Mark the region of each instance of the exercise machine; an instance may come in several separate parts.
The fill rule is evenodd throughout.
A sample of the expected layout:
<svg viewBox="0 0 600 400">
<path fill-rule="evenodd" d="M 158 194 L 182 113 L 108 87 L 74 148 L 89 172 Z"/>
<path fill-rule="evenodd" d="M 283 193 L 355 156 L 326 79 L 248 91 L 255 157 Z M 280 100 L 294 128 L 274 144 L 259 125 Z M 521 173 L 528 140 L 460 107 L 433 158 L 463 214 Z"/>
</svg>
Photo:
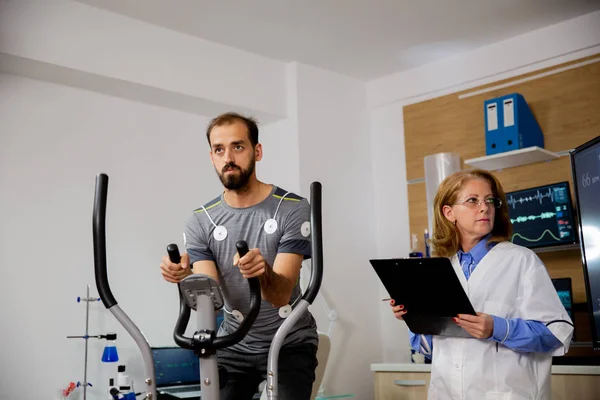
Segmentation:
<svg viewBox="0 0 600 400">
<path fill-rule="evenodd" d="M 200 274 L 193 274 L 183 279 L 180 283 L 180 313 L 174 334 L 175 342 L 181 347 L 193 350 L 200 359 L 201 391 L 203 400 L 219 399 L 219 388 L 227 382 L 226 370 L 217 371 L 217 363 L 216 350 L 233 345 L 241 340 L 246 334 L 259 311 L 261 299 L 258 278 L 248 279 L 251 290 L 251 298 L 249 315 L 245 317 L 235 333 L 222 337 L 216 337 L 214 311 L 223 308 L 223 299 L 219 285 L 213 278 Z M 268 358 L 266 391 L 268 400 L 278 400 L 278 372 L 277 368 L 279 351 L 286 337 L 300 316 L 305 312 L 316 297 L 321 286 L 323 269 L 321 199 L 321 183 L 312 182 L 310 196 L 312 237 L 311 241 L 312 263 L 312 271 L 310 280 L 304 294 L 276 332 L 270 348 Z M 190 308 L 197 312 L 198 330 L 192 338 L 183 336 L 189 320 Z M 170 244 L 167 249 L 171 262 L 180 263 L 180 254 L 176 244 Z M 248 252 L 247 243 L 243 240 L 236 243 L 240 259 Z"/>
<path fill-rule="evenodd" d="M 258 278 L 248 279 L 251 294 L 250 311 L 236 331 L 223 337 L 217 337 L 215 330 L 216 320 L 214 310 L 220 309 L 223 305 L 222 293 L 216 281 L 206 275 L 194 274 L 187 277 L 178 284 L 180 303 L 180 311 L 174 332 L 174 340 L 181 347 L 193 350 L 200 359 L 201 391 L 203 400 L 215 400 L 219 398 L 220 384 L 226 382 L 226 374 L 217 368 L 216 350 L 233 345 L 241 340 L 247 333 L 259 312 L 261 299 Z M 144 399 L 151 400 L 157 399 L 155 372 L 151 347 L 141 331 L 119 306 L 110 289 L 108 281 L 106 257 L 106 231 L 105 226 L 108 184 L 109 177 L 101 172 L 96 178 L 93 217 L 94 263 L 97 290 L 104 305 L 115 317 L 132 337 L 140 349 L 144 363 L 145 380 Z M 315 299 L 321 286 L 323 271 L 321 200 L 321 183 L 313 182 L 310 187 L 312 266 L 311 276 L 307 289 L 295 307 L 282 324 L 276 333 L 269 350 L 267 372 L 267 396 L 269 400 L 278 400 L 277 382 L 278 376 L 277 367 L 279 352 L 285 338 L 301 315 L 305 312 Z M 184 335 L 189 320 L 191 308 L 197 311 L 198 329 L 191 338 Z M 167 248 L 170 259 L 174 262 L 180 262 L 180 255 L 177 246 L 171 244 Z M 246 254 L 248 247 L 244 241 L 239 241 L 236 245 L 240 257 Z"/>
</svg>

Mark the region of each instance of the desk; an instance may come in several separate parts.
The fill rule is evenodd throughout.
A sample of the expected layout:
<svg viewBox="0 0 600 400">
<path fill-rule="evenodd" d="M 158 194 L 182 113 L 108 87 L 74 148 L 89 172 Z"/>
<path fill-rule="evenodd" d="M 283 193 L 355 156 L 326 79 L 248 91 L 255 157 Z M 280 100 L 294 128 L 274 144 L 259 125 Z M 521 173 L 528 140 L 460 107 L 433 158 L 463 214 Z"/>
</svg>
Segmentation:
<svg viewBox="0 0 600 400">
<path fill-rule="evenodd" d="M 375 400 L 426 400 L 431 368 L 430 364 L 371 364 L 371 369 L 374 373 L 375 383 Z M 586 366 L 552 365 L 552 400 L 600 400 L 600 366 Z"/>
</svg>

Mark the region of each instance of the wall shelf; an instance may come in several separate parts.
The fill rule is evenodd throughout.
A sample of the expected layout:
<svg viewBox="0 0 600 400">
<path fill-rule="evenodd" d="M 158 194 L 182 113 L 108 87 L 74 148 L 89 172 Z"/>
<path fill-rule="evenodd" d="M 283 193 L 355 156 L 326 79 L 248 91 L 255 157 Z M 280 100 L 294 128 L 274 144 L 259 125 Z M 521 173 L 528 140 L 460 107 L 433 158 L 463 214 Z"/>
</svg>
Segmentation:
<svg viewBox="0 0 600 400">
<path fill-rule="evenodd" d="M 492 171 L 515 167 L 523 165 L 547 161 L 551 161 L 559 158 L 560 155 L 542 148 L 536 146 L 532 147 L 481 157 L 465 160 L 464 163 L 472 167 Z"/>
</svg>

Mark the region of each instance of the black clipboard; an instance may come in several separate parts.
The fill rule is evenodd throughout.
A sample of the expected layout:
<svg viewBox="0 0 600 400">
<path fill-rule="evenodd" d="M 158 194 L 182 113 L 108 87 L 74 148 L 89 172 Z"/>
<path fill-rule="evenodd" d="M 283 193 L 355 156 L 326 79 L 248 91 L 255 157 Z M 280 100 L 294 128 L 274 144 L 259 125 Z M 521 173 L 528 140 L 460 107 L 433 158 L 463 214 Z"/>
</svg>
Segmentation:
<svg viewBox="0 0 600 400">
<path fill-rule="evenodd" d="M 416 334 L 425 334 L 460 337 L 473 337 L 451 319 L 458 314 L 466 314 L 477 315 L 458 278 L 450 260 L 443 257 L 426 258 L 372 259 L 370 262 L 390 296 L 397 305 L 403 304 L 408 311 L 403 318 L 410 330 Z"/>
</svg>

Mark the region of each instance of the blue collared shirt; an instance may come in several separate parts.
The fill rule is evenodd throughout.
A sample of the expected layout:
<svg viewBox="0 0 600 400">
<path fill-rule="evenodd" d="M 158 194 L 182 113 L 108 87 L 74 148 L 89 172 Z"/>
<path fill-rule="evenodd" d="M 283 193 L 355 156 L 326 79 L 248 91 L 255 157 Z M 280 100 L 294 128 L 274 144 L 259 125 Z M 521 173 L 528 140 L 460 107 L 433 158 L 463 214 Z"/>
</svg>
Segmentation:
<svg viewBox="0 0 600 400">
<path fill-rule="evenodd" d="M 492 315 L 494 322 L 494 326 L 492 336 L 488 339 L 501 343 L 505 346 L 520 352 L 549 352 L 563 345 L 542 322 L 517 318 L 506 319 Z M 494 245 L 487 247 L 487 243 L 491 235 L 488 235 L 477 243 L 468 253 L 461 250 L 458 251 L 457 255 L 462 268 L 463 272 L 468 280 L 479 263 Z M 409 334 L 411 346 L 414 350 L 423 354 L 430 359 L 433 350 L 431 335 L 416 335 L 409 330 Z"/>
<path fill-rule="evenodd" d="M 466 253 L 461 250 L 457 251 L 457 255 L 463 271 L 467 280 L 469 279 L 471 275 L 475 268 L 483 258 L 495 244 L 495 242 L 488 247 L 487 243 L 491 235 L 488 235 L 477 243 L 471 250 L 470 252 Z"/>
</svg>

